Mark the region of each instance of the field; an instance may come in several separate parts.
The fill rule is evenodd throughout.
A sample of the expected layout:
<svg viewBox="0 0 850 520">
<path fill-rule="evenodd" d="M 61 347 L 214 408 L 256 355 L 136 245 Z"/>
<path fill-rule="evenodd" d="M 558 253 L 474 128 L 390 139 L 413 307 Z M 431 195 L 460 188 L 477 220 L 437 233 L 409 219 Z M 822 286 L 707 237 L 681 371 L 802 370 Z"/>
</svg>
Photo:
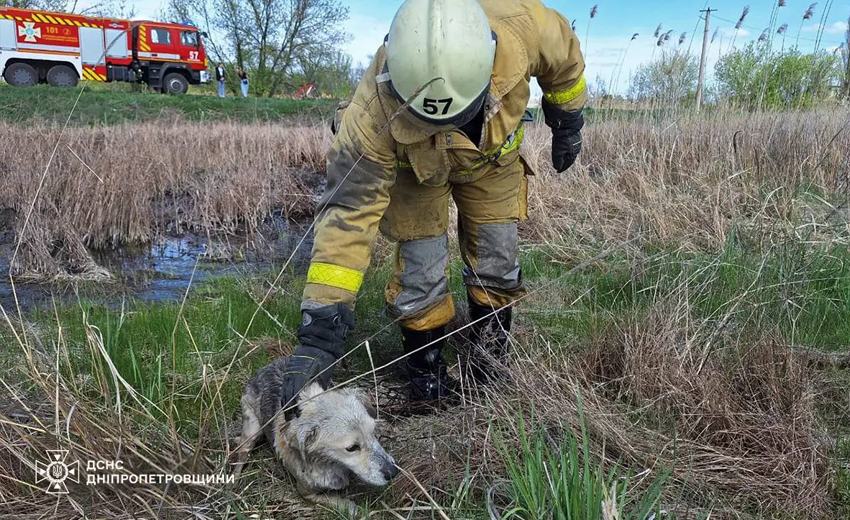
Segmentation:
<svg viewBox="0 0 850 520">
<path fill-rule="evenodd" d="M 792 113 L 673 113 L 597 118 L 585 129 L 585 149 L 577 167 L 562 175 L 550 170 L 548 128 L 531 125 L 522 152 L 537 174 L 530 179 L 530 219 L 521 225 L 523 271 L 530 293 L 519 306 L 505 382 L 476 389 L 460 405 L 432 415 L 409 415 L 395 394 L 403 382 L 395 366 L 401 353 L 398 332 L 383 311 L 383 286 L 390 274 L 389 244 L 380 241 L 357 307 L 358 326 L 349 344 L 352 352 L 336 378 L 378 393 L 384 444 L 405 471 L 387 490 L 356 489 L 354 499 L 377 518 L 714 518 L 841 519 L 850 516 L 850 125 L 848 109 Z M 45 494 L 33 471 L 48 449 L 64 449 L 72 460 L 123 461 L 122 474 L 224 474 L 239 422 L 238 402 L 243 384 L 257 368 L 292 349 L 304 266 L 285 260 L 258 274 L 226 275 L 191 284 L 179 300 L 105 305 L 97 295 L 123 280 L 98 262 L 98 252 L 186 233 L 222 238 L 239 250 L 262 247 L 270 220 L 308 221 L 320 186 L 329 133 L 314 104 L 263 100 L 261 109 L 228 108 L 242 100 L 182 100 L 129 93 L 83 93 L 90 113 L 61 128 L 76 93 L 55 94 L 50 115 L 25 115 L 27 104 L 0 87 L 0 105 L 19 107 L 0 124 L 4 145 L 0 152 L 0 253 L 17 290 L 34 284 L 66 295 L 32 305 L 4 306 L 0 414 L 0 505 L 18 518 L 53 516 L 204 518 L 334 517 L 301 502 L 268 447 L 256 450 L 241 480 L 234 485 L 127 483 L 91 486 L 70 482 L 66 497 Z M 180 103 L 149 119 L 126 107 Z M 450 271 L 457 303 L 464 300 L 457 254 Z M 463 349 L 465 316 L 461 307 L 451 345 Z"/>
<path fill-rule="evenodd" d="M 77 99 L 78 89 L 71 91 L 58 90 L 45 85 L 23 90 L 11 88 L 0 82 L 0 120 L 11 123 L 24 124 L 52 122 L 56 124 L 64 124 L 73 105 L 78 102 L 68 122 L 75 126 L 96 126 L 148 121 L 167 120 L 177 117 L 201 123 L 210 123 L 230 121 L 247 122 L 274 122 L 298 118 L 310 119 L 325 116 L 333 110 L 335 102 L 324 100 L 299 101 L 283 99 L 253 98 L 244 99 L 236 97 L 231 93 L 224 99 L 219 99 L 201 87 L 195 87 L 190 95 L 176 97 L 163 95 L 143 95 L 141 87 L 123 84 L 87 85 L 85 94 Z"/>
</svg>

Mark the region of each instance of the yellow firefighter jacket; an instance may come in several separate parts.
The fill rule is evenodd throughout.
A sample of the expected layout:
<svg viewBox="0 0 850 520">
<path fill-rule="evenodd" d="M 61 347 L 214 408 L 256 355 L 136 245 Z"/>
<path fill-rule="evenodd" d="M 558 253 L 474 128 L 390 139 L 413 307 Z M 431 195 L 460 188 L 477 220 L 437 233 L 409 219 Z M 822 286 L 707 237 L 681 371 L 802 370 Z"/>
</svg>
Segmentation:
<svg viewBox="0 0 850 520">
<path fill-rule="evenodd" d="M 304 295 L 305 304 L 353 303 L 369 264 L 380 221 L 389 202 L 389 193 L 399 169 L 412 169 L 421 184 L 444 185 L 448 182 L 467 182 L 494 160 L 507 154 L 518 154 L 522 135 L 521 123 L 530 95 L 530 77 L 536 77 L 547 102 L 566 110 L 579 110 L 586 101 L 584 63 L 578 41 L 567 20 L 557 12 L 547 8 L 538 0 L 480 0 L 498 41 L 489 95 L 484 105 L 485 121 L 480 143 L 473 143 L 456 128 L 428 125 L 409 112 L 391 91 L 383 46 L 379 49 L 344 112 L 327 161 L 328 185 L 317 210 L 313 254 Z"/>
</svg>

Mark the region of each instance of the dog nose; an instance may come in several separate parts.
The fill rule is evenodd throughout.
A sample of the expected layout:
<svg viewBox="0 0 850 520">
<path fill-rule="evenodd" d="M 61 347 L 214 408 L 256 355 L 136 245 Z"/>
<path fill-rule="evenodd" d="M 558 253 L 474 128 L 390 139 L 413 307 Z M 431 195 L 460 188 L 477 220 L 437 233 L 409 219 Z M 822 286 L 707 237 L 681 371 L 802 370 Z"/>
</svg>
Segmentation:
<svg viewBox="0 0 850 520">
<path fill-rule="evenodd" d="M 388 481 L 392 480 L 394 478 L 398 475 L 399 471 L 393 460 L 390 460 L 385 462 L 382 468 L 382 474 L 384 478 Z"/>
</svg>

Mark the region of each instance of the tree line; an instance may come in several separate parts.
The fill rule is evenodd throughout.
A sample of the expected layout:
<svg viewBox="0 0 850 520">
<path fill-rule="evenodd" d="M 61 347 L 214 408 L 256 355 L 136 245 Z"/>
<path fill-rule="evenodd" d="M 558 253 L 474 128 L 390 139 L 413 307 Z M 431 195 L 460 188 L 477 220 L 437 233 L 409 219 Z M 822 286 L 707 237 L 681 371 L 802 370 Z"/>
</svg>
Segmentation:
<svg viewBox="0 0 850 520">
<path fill-rule="evenodd" d="M 802 52 L 796 47 L 777 50 L 766 42 L 756 41 L 724 54 L 714 67 L 714 83 L 709 93 L 713 101 L 747 110 L 807 108 L 830 99 L 850 100 L 850 19 L 843 44 L 833 51 Z M 676 50 L 662 52 L 660 57 L 638 68 L 631 81 L 629 96 L 635 101 L 652 102 L 664 105 L 677 105 L 694 100 L 697 84 L 698 59 L 692 54 Z"/>
<path fill-rule="evenodd" d="M 315 83 L 320 91 L 337 96 L 349 95 L 351 88 L 351 58 L 341 51 L 341 45 L 347 36 L 342 27 L 349 15 L 348 8 L 336 0 L 169 0 L 166 11 L 167 18 L 191 23 L 208 33 L 206 41 L 211 62 L 246 69 L 251 76 L 251 89 L 255 96 L 275 96 L 292 93 L 306 83 Z"/>
</svg>

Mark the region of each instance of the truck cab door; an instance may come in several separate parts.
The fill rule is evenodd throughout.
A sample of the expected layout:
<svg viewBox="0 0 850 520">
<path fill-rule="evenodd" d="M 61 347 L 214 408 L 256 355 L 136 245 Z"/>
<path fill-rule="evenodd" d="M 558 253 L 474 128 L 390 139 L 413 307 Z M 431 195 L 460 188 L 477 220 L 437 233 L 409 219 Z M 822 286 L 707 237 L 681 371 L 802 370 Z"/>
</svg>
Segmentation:
<svg viewBox="0 0 850 520">
<path fill-rule="evenodd" d="M 144 54 L 141 51 L 139 56 L 153 60 L 180 60 L 180 55 L 176 51 L 177 36 L 176 31 L 167 27 L 158 27 L 154 25 L 145 25 L 139 30 L 145 30 L 147 37 L 147 44 L 150 51 Z"/>
<path fill-rule="evenodd" d="M 129 46 L 129 37 L 126 29 L 121 29 L 109 28 L 105 30 L 106 43 L 108 47 L 106 56 L 114 58 L 123 59 L 130 57 Z"/>
</svg>

